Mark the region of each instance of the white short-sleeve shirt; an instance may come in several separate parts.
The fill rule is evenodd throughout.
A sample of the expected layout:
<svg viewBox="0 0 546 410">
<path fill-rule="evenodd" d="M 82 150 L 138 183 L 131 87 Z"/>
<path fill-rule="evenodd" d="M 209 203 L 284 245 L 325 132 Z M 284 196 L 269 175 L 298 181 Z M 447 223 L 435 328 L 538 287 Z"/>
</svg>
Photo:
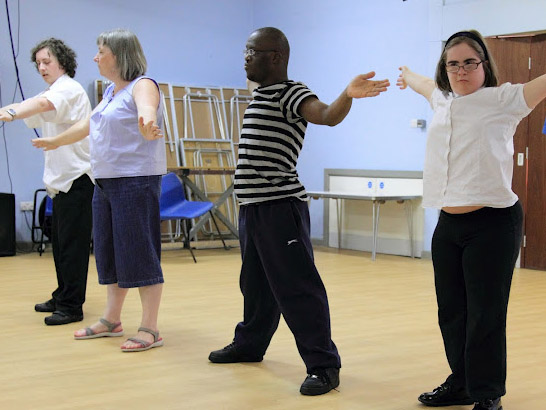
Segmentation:
<svg viewBox="0 0 546 410">
<path fill-rule="evenodd" d="M 434 90 L 431 97 L 431 104 L 434 114 L 429 129 L 425 158 L 423 206 L 435 208 L 478 205 L 500 208 L 512 206 L 518 198 L 511 188 L 513 169 L 513 138 L 516 128 L 520 121 L 532 111 L 525 102 L 522 85 L 506 83 L 498 87 L 485 87 L 467 96 L 455 96 L 451 93 L 446 94 L 438 89 Z"/>
<path fill-rule="evenodd" d="M 37 114 L 23 120 L 29 128 L 41 128 L 43 137 L 55 136 L 69 128 L 75 123 L 90 116 L 91 112 L 91 107 L 88 96 L 82 86 L 65 73 L 55 81 L 48 89 L 36 96 L 45 98 L 55 106 L 55 110 Z M 68 192 L 74 180 L 85 174 L 91 176 L 88 136 L 82 140 L 73 144 L 62 146 L 54 150 L 44 152 L 45 160 L 43 179 L 49 194 L 53 196 L 60 192 Z"/>
</svg>

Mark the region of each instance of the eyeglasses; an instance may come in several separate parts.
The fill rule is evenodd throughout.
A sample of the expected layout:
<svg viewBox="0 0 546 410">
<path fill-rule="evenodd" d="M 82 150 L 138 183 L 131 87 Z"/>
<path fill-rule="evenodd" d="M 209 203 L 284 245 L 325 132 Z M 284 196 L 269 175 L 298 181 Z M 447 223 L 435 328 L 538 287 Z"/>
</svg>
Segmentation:
<svg viewBox="0 0 546 410">
<path fill-rule="evenodd" d="M 477 69 L 480 64 L 484 62 L 485 61 L 479 61 L 481 62 L 473 63 L 466 63 L 462 65 L 459 65 L 455 63 L 452 63 L 446 64 L 446 71 L 450 73 L 457 73 L 461 67 L 467 72 L 473 71 Z"/>
<path fill-rule="evenodd" d="M 245 49 L 243 52 L 244 57 L 257 55 L 257 53 L 270 52 L 275 52 L 278 50 L 261 50 L 249 49 Z"/>
</svg>

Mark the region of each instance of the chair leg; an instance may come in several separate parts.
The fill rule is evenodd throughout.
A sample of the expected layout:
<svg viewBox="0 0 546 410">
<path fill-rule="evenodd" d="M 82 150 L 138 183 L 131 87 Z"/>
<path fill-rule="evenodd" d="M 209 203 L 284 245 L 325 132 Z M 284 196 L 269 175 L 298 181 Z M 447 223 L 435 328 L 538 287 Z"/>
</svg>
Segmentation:
<svg viewBox="0 0 546 410">
<path fill-rule="evenodd" d="M 196 263 L 196 259 L 193 251 L 191 247 L 189 235 L 187 227 L 189 220 L 183 220 L 184 226 L 183 225 L 184 235 L 184 243 L 185 247 L 187 247 L 191 254 L 194 261 L 194 263 Z"/>
<path fill-rule="evenodd" d="M 39 251 L 39 253 L 40 258 L 45 250 L 44 235 L 44 226 L 42 226 L 41 232 L 41 236 L 39 244 L 38 253 Z"/>
<path fill-rule="evenodd" d="M 209 212 L 210 214 L 214 224 L 217 230 L 221 240 L 223 244 L 223 246 L 225 250 L 229 250 L 230 249 L 226 244 L 220 231 L 216 220 L 212 212 L 210 210 Z"/>
</svg>

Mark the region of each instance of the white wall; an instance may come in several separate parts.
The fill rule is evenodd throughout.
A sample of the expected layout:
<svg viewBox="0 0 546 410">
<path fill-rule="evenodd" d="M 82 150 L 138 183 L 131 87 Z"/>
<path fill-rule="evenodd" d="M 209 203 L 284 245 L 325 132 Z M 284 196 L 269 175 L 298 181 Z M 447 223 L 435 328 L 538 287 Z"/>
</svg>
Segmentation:
<svg viewBox="0 0 546 410">
<path fill-rule="evenodd" d="M 442 39 L 445 40 L 453 33 L 464 29 L 475 28 L 485 36 L 520 33 L 546 30 L 546 1 L 542 0 L 443 0 L 436 0 L 435 3 L 444 3 L 441 17 L 442 25 Z"/>
</svg>

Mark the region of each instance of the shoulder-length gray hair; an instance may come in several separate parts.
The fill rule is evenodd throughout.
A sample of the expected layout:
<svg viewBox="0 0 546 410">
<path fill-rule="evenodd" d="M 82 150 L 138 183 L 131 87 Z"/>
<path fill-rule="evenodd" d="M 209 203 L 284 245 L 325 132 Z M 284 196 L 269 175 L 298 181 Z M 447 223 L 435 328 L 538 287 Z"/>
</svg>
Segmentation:
<svg viewBox="0 0 546 410">
<path fill-rule="evenodd" d="M 140 76 L 145 75 L 147 68 L 147 63 L 140 43 L 135 34 L 128 30 L 124 29 L 116 29 L 103 32 L 97 37 L 97 45 L 102 46 L 107 46 L 115 56 L 120 75 L 124 81 L 131 81 Z"/>
</svg>

